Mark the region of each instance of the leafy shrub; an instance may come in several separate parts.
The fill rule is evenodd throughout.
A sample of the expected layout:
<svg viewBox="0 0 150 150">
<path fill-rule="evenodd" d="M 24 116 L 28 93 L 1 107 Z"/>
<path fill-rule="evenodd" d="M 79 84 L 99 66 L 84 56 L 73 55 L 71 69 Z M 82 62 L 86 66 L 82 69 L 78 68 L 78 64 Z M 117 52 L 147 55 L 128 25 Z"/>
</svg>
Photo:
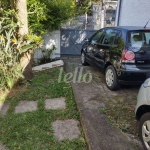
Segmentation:
<svg viewBox="0 0 150 150">
<path fill-rule="evenodd" d="M 61 23 L 69 19 L 70 18 L 74 17 L 76 13 L 75 8 L 75 1 L 73 0 L 38 0 L 40 1 L 34 0 L 27 0 L 28 10 L 28 14 L 29 26 L 31 30 L 35 33 L 40 34 L 49 31 L 51 31 L 59 29 L 61 27 Z"/>
<path fill-rule="evenodd" d="M 52 45 L 50 49 L 41 49 L 43 57 L 43 58 L 40 59 L 40 64 L 42 64 L 47 63 L 52 61 L 51 56 L 53 52 L 57 49 L 55 45 Z"/>
<path fill-rule="evenodd" d="M 27 35 L 23 36 L 19 36 L 18 34 L 18 30 L 21 25 L 21 22 L 19 21 L 15 21 L 13 20 L 18 20 L 16 12 L 13 10 L 8 9 L 7 11 L 6 11 L 1 8 L 0 9 L 0 90 L 9 89 L 11 89 L 16 82 L 17 82 L 19 78 L 24 78 L 23 74 L 22 73 L 24 68 L 20 65 L 20 61 L 22 57 L 26 57 L 27 52 L 29 53 L 33 51 L 33 48 L 37 47 L 40 43 L 40 39 L 37 40 L 36 37 L 31 35 L 31 37 Z"/>
</svg>

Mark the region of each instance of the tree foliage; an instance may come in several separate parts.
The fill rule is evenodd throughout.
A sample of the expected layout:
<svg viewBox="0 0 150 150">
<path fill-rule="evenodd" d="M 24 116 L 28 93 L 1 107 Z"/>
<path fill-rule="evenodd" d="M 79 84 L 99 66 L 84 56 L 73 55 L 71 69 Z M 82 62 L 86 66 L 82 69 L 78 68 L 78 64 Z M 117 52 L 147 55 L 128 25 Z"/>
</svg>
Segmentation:
<svg viewBox="0 0 150 150">
<path fill-rule="evenodd" d="M 10 1 L 6 0 L 0 0 L 0 7 L 4 9 L 9 9 L 10 7 Z"/>
<path fill-rule="evenodd" d="M 58 29 L 61 27 L 61 23 L 64 22 L 70 18 L 74 17 L 77 13 L 75 7 L 76 9 L 75 1 L 73 0 L 34 0 L 27 0 L 28 14 L 28 21 L 30 33 L 32 31 L 33 33 L 40 34 L 50 31 Z M 10 1 L 8 0 L 0 0 L 0 6 L 2 6 L 5 10 L 9 8 L 10 8 Z"/>
<path fill-rule="evenodd" d="M 40 1 L 34 0 L 28 0 L 28 5 L 29 23 L 29 27 L 33 32 L 38 33 L 46 32 L 48 30 L 50 31 L 58 29 L 61 27 L 61 23 L 74 16 L 75 16 L 75 5 L 74 0 L 38 0 Z"/>
<path fill-rule="evenodd" d="M 29 30 L 37 34 L 41 34 L 45 32 L 55 30 L 60 28 L 61 27 L 61 23 L 67 21 L 68 19 L 78 15 L 84 14 L 86 12 L 91 8 L 89 6 L 90 0 L 78 0 L 78 2 L 77 2 L 74 0 L 27 0 L 28 12 Z M 3 1 L 3 5 L 8 6 L 6 7 L 10 6 L 9 1 L 7 0 L 0 0 Z M 101 0 L 92 0 L 92 2 L 101 2 Z"/>
<path fill-rule="evenodd" d="M 77 11 L 80 16 L 80 14 L 89 13 L 87 12 L 91 10 L 91 4 L 94 3 L 101 3 L 101 0 L 77 0 L 76 7 L 78 11 Z"/>
<path fill-rule="evenodd" d="M 48 4 L 49 11 L 48 12 L 48 20 L 47 25 L 51 25 L 47 27 L 51 30 L 57 29 L 61 27 L 61 23 L 69 19 L 69 18 L 73 18 L 71 17 L 75 16 L 75 5 L 74 0 L 54 0 L 52 1 L 50 0 Z"/>
<path fill-rule="evenodd" d="M 46 28 L 44 23 L 42 22 L 47 20 L 47 14 L 48 10 L 46 4 L 36 0 L 27 0 L 28 16 L 28 21 L 30 32 L 32 31 L 33 32 L 37 34 L 38 33 L 42 33 L 46 31 Z"/>
<path fill-rule="evenodd" d="M 27 0 L 28 12 L 29 30 L 33 32 L 33 33 L 40 34 L 49 31 L 55 30 L 60 28 L 61 27 L 61 23 L 64 22 L 70 18 L 71 18 L 78 15 L 83 14 L 89 10 L 90 9 L 89 4 L 91 2 L 101 2 L 101 0 L 78 0 L 78 2 L 77 2 L 74 0 Z M 1 4 L 4 9 L 8 9 L 10 6 L 10 1 L 6 0 L 0 0 L 0 6 Z"/>
</svg>

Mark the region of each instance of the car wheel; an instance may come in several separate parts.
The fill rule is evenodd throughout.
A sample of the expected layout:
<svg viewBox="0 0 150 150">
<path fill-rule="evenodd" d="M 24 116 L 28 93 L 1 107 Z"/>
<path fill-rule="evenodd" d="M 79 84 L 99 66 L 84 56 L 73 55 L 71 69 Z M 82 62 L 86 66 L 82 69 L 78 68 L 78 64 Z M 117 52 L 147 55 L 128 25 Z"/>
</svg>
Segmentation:
<svg viewBox="0 0 150 150">
<path fill-rule="evenodd" d="M 107 67 L 105 74 L 105 78 L 106 84 L 108 88 L 108 89 L 112 90 L 116 90 L 120 88 L 120 83 L 119 85 L 118 80 L 115 68 L 111 65 Z"/>
<path fill-rule="evenodd" d="M 86 62 L 86 58 L 85 53 L 86 52 L 82 51 L 81 56 L 81 61 L 82 65 L 86 66 L 87 65 L 89 64 Z"/>
<path fill-rule="evenodd" d="M 140 137 L 145 150 L 149 150 L 150 148 L 150 113 L 145 113 L 141 118 L 139 124 L 139 135 Z"/>
</svg>

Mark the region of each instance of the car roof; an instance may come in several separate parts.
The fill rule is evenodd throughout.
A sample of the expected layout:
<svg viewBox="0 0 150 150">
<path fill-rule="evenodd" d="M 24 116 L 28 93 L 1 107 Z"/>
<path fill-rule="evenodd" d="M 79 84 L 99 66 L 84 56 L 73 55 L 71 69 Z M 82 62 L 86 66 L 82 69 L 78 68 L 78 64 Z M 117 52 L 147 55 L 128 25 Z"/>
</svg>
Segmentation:
<svg viewBox="0 0 150 150">
<path fill-rule="evenodd" d="M 133 30 L 150 30 L 150 28 L 147 28 L 135 26 L 116 26 L 114 27 L 105 27 L 107 28 L 111 28 L 124 30 L 128 31 Z"/>
</svg>

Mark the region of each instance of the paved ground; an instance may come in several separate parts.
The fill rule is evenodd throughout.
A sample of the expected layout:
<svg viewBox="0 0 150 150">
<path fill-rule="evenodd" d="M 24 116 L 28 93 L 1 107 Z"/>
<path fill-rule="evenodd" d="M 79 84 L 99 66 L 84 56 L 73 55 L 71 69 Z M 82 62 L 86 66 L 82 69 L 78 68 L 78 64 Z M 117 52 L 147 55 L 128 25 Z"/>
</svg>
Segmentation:
<svg viewBox="0 0 150 150">
<path fill-rule="evenodd" d="M 105 115 L 100 112 L 100 108 L 101 108 L 105 107 L 105 103 L 110 102 L 117 103 L 118 99 L 120 101 L 131 100 L 133 95 L 138 92 L 139 87 L 135 87 L 131 89 L 120 89 L 119 91 L 115 92 L 108 90 L 105 84 L 103 75 L 97 70 L 92 67 L 88 66 L 82 68 L 81 64 L 79 59 L 65 59 L 65 69 L 68 73 L 73 72 L 76 74 L 75 68 L 78 67 L 79 70 L 78 75 L 81 69 L 83 69 L 83 73 L 92 73 L 93 80 L 89 83 L 85 83 L 83 82 L 79 83 L 75 82 L 71 82 L 71 83 L 74 93 L 77 105 L 78 108 L 81 116 L 81 122 L 84 129 L 85 135 L 88 142 L 89 148 L 89 149 L 94 150 L 142 150 L 139 145 L 139 147 L 135 147 L 135 143 L 131 140 L 117 128 L 111 126 L 107 119 L 106 115 Z M 132 106 L 133 105 L 133 101 L 131 101 Z M 84 79 L 84 74 L 83 76 Z M 117 96 L 117 101 L 116 99 Z"/>
</svg>

